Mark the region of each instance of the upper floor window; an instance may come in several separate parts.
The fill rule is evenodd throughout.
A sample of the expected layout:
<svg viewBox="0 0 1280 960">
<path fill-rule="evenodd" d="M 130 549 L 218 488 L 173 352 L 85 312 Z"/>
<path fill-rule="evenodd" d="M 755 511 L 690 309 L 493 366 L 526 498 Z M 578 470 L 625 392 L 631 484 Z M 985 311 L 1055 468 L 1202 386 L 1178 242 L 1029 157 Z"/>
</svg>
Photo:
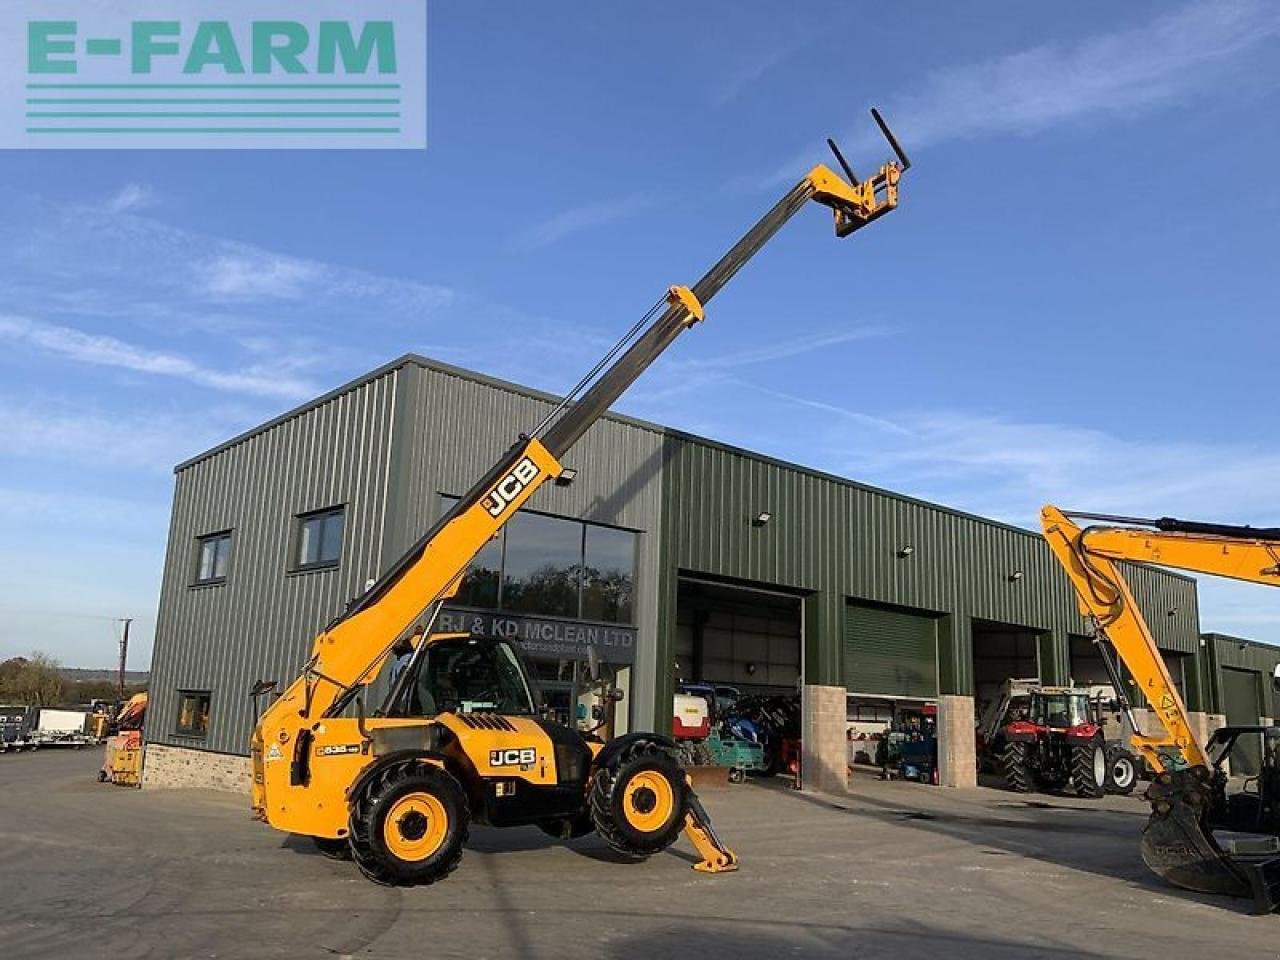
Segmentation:
<svg viewBox="0 0 1280 960">
<path fill-rule="evenodd" d="M 301 515 L 297 519 L 298 526 L 294 567 L 300 570 L 338 566 L 341 554 L 344 529 L 345 507 L 337 507 Z"/>
<path fill-rule="evenodd" d="M 231 546 L 231 531 L 225 531 L 220 533 L 203 536 L 197 539 L 197 559 L 194 584 L 199 585 L 222 583 L 226 580 Z"/>
</svg>

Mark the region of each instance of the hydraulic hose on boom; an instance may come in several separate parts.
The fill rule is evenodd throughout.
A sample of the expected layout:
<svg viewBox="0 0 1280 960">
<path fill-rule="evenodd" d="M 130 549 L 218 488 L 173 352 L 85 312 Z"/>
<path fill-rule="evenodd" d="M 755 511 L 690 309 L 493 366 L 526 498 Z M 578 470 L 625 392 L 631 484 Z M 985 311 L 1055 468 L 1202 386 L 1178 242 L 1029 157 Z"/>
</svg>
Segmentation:
<svg viewBox="0 0 1280 960">
<path fill-rule="evenodd" d="M 1191 522 L 1171 518 L 1149 519 L 1063 511 L 1051 505 L 1042 508 L 1042 533 L 1071 581 L 1125 711 L 1129 711 L 1116 661 L 1124 664 L 1166 732 L 1161 736 L 1143 736 L 1129 714 L 1134 733 L 1131 743 L 1158 774 L 1146 795 L 1153 808 L 1142 838 L 1142 858 L 1154 873 L 1178 886 L 1201 892 L 1253 897 L 1259 910 L 1274 910 L 1280 889 L 1280 863 L 1274 852 L 1263 856 L 1232 856 L 1214 839 L 1211 815 L 1225 786 L 1220 756 L 1212 758 L 1197 738 L 1185 705 L 1164 662 L 1155 639 L 1122 573 L 1121 561 L 1151 564 L 1280 587 L 1280 529 Z M 1082 529 L 1077 520 L 1095 523 Z"/>
</svg>

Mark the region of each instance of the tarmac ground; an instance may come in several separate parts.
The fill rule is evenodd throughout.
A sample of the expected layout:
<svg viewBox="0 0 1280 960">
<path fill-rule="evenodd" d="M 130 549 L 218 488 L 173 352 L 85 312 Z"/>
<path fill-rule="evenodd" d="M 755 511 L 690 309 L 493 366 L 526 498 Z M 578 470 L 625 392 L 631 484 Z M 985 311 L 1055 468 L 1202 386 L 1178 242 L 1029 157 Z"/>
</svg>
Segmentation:
<svg viewBox="0 0 1280 960">
<path fill-rule="evenodd" d="M 1058 796 L 1025 796 L 988 788 L 960 791 L 855 776 L 853 793 L 835 800 L 752 781 L 702 794 L 719 832 L 742 858 L 739 873 L 708 877 L 689 869 L 696 858 L 686 841 L 642 863 L 623 863 L 596 836 L 561 844 L 534 828 L 474 829 L 460 869 L 437 886 L 402 889 L 381 888 L 363 879 L 353 865 L 320 857 L 307 839 L 283 835 L 249 819 L 245 797 L 202 791 L 138 791 L 96 783 L 99 751 L 45 751 L 0 756 L 0 955 L 5 958 L 120 957 L 600 958 L 607 960 L 704 957 L 907 958 L 1157 957 L 1264 958 L 1280 953 L 1280 916 L 1251 917 L 1248 903 L 1173 890 L 1148 873 L 1137 852 L 1147 806 L 1138 796 L 1090 801 Z"/>
</svg>

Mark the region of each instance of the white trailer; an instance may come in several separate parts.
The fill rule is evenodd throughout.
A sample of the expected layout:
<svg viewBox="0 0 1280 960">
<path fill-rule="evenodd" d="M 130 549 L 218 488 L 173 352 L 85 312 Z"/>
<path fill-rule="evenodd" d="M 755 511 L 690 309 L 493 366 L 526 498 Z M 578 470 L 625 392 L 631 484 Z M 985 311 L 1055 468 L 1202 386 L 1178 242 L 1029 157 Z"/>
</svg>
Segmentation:
<svg viewBox="0 0 1280 960">
<path fill-rule="evenodd" d="M 88 732 L 89 715 L 86 711 L 43 707 L 39 707 L 31 738 L 36 746 L 56 746 L 60 745 L 80 747 L 92 742 Z"/>
</svg>

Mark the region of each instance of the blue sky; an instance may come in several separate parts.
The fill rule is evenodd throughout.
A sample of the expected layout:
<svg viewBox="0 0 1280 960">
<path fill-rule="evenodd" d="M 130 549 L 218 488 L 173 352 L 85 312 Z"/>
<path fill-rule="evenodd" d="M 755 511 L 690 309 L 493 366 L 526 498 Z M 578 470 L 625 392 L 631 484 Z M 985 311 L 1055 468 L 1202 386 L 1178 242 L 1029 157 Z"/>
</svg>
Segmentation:
<svg viewBox="0 0 1280 960">
<path fill-rule="evenodd" d="M 429 9 L 429 148 L 424 152 L 5 152 L 0 167 L 0 656 L 44 648 L 70 665 L 107 666 L 114 656 L 112 616 L 137 617 L 135 666 L 148 662 L 175 462 L 409 350 L 553 391 L 564 388 L 671 283 L 691 283 L 837 136 L 864 170 L 885 159 L 865 107 L 881 105 L 913 158 L 900 211 L 850 240 L 835 241 L 823 209 L 805 210 L 712 304 L 709 322 L 683 341 L 620 403 L 620 410 L 907 493 L 1031 527 L 1044 501 L 1085 509 L 1274 524 L 1273 479 L 1279 471 L 1272 391 L 1280 248 L 1280 7 L 1268 2 L 980 3 L 899 8 L 843 3 L 716 2 L 600 5 L 434 2 Z M 1214 582 L 1202 586 L 1202 625 L 1280 643 L 1280 608 L 1266 590 Z"/>
</svg>

